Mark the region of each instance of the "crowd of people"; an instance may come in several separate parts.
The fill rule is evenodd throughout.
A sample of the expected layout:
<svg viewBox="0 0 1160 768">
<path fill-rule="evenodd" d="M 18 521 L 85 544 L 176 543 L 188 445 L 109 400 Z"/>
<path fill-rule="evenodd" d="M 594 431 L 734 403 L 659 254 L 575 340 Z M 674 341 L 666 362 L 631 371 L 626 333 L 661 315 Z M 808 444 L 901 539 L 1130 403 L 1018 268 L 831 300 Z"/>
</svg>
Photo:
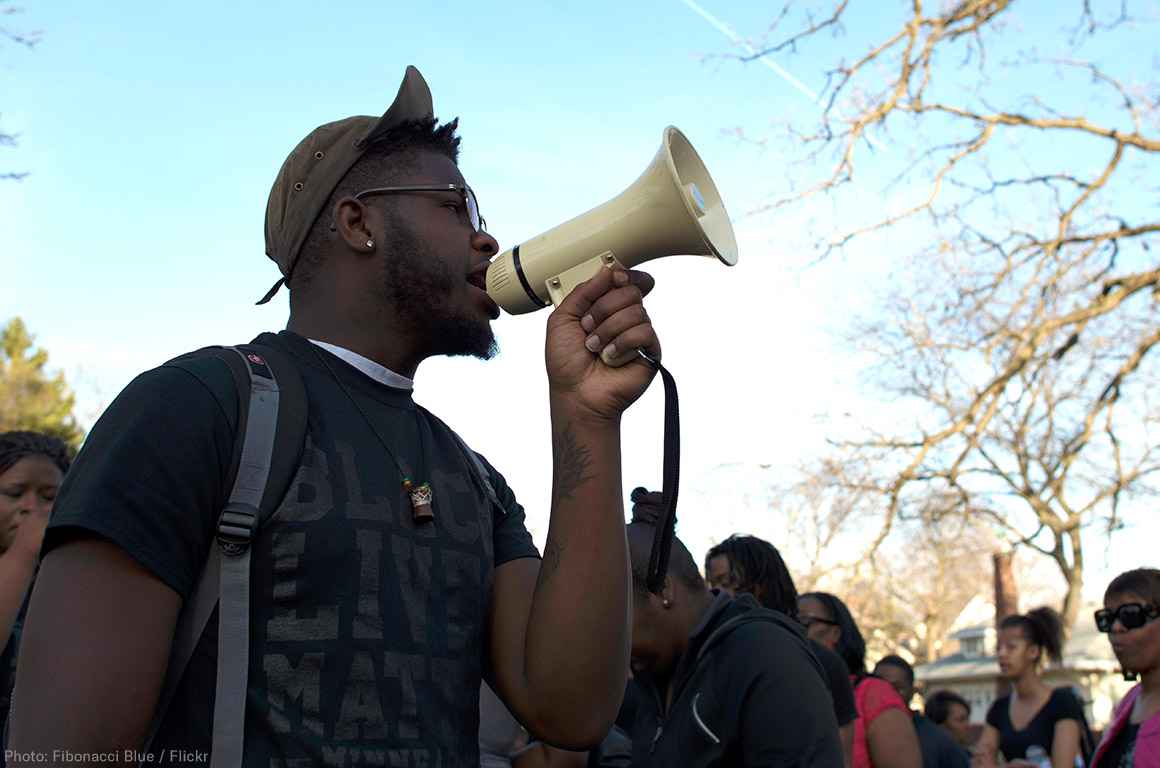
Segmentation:
<svg viewBox="0 0 1160 768">
<path fill-rule="evenodd" d="M 661 505 L 661 494 L 638 488 L 632 493 L 632 518 L 626 529 L 632 577 L 631 662 L 619 715 L 603 738 L 587 750 L 557 748 L 519 720 L 486 682 L 480 687 L 478 744 L 480 768 L 584 768 L 604 766 L 837 766 L 860 768 L 985 768 L 992 766 L 1130 768 L 1157 765 L 1160 751 L 1160 570 L 1143 568 L 1125 572 L 1110 583 L 1094 622 L 1108 637 L 1124 671 L 1142 679 L 1121 702 L 1098 744 L 1088 725 L 1082 701 L 1071 688 L 1054 688 L 1042 679 L 1045 665 L 1062 659 L 1063 629 L 1058 615 L 1048 607 L 1005 618 L 999 625 L 997 658 L 1011 692 L 992 703 L 980 733 L 971 727 L 971 705 L 949 689 L 925 691 L 923 712 L 909 709 L 917 694 L 912 664 L 897 654 L 883 657 L 868 671 L 864 638 L 853 615 L 840 597 L 823 592 L 798 593 L 784 559 L 772 543 L 753 536 L 733 535 L 708 550 L 701 570 L 681 540 L 675 538 L 665 587 L 656 595 L 644 586 Z M 7 722 L 25 609 L 50 512 L 70 464 L 69 450 L 60 440 L 34 432 L 0 433 L 0 605 L 4 646 L 0 669 L 0 713 Z"/>
<path fill-rule="evenodd" d="M 1043 667 L 1062 652 L 1059 618 L 1046 608 L 1007 618 L 999 629 L 999 661 L 1011 691 L 987 712 L 981 735 L 972 734 L 970 705 L 950 691 L 925 691 L 925 710 L 914 712 L 915 670 L 899 655 L 871 661 L 858 622 L 839 595 L 815 591 L 800 594 L 776 546 L 753 536 L 730 536 L 698 561 L 677 537 L 661 584 L 649 581 L 665 495 L 637 488 L 626 525 L 621 468 L 620 417 L 650 385 L 661 345 L 643 304 L 652 278 L 618 268 L 602 269 L 561 300 L 548 319 L 545 352 L 552 432 L 553 490 L 544 552 L 533 544 L 522 507 L 500 472 L 412 397 L 417 366 L 437 355 L 494 356 L 496 307 L 483 288 L 487 266 L 499 249 L 458 166 L 457 122 L 437 123 L 427 83 L 410 67 L 395 100 L 381 117 L 351 117 L 314 129 L 287 158 L 270 193 L 266 218 L 267 254 L 278 266 L 290 296 L 289 328 L 246 346 L 241 374 L 214 351 L 191 354 L 140 375 L 109 405 L 75 458 L 52 437 L 24 431 L 0 434 L 0 625 L 5 633 L 1 683 L 7 764 L 70 765 L 207 763 L 217 768 L 550 766 L 809 766 L 819 768 L 990 766 L 1156 768 L 1160 761 L 1160 570 L 1127 571 L 1110 584 L 1095 620 L 1125 668 L 1140 678 L 1096 746 L 1076 695 L 1043 682 Z M 604 364 L 629 349 L 648 356 L 621 366 Z M 296 415 L 305 432 L 293 446 L 286 442 Z"/>
</svg>

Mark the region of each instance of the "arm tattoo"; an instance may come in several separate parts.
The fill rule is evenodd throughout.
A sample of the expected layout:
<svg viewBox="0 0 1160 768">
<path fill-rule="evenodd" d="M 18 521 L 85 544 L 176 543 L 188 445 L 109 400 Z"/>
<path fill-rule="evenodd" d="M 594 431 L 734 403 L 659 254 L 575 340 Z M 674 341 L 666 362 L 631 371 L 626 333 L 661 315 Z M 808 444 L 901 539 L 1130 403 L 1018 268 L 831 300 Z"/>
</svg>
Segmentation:
<svg viewBox="0 0 1160 768">
<path fill-rule="evenodd" d="M 589 471 L 591 464 L 591 455 L 589 449 L 579 444 L 570 425 L 566 425 L 556 434 L 553 473 L 554 471 L 552 505 L 553 511 L 564 499 L 572 499 L 575 492 L 582 484 L 594 477 Z"/>
<path fill-rule="evenodd" d="M 591 459 L 590 450 L 579 444 L 570 426 L 566 425 L 556 434 L 554 449 L 552 508 L 553 512 L 563 500 L 573 498 L 576 490 L 587 481 L 595 477 L 590 472 Z M 545 548 L 539 579 L 540 584 L 547 582 L 557 570 L 566 545 L 555 536 L 549 535 Z"/>
<path fill-rule="evenodd" d="M 563 551 L 566 547 L 561 544 L 553 537 L 549 537 L 546 543 L 539 576 L 538 583 L 542 584 L 547 582 L 554 574 L 558 569 Z"/>
</svg>

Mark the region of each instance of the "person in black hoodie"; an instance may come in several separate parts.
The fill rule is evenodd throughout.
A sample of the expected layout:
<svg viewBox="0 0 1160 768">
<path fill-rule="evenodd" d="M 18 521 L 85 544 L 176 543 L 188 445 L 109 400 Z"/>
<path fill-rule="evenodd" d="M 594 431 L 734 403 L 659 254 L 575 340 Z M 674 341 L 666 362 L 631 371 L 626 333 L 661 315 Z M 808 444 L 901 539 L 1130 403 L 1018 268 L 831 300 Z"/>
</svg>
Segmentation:
<svg viewBox="0 0 1160 768">
<path fill-rule="evenodd" d="M 698 571 L 694 559 L 679 539 L 674 539 L 668 572 L 661 594 L 650 594 L 644 584 L 660 506 L 660 495 L 637 488 L 633 493 L 633 518 L 627 529 L 633 574 L 632 675 L 641 692 L 631 723 L 622 723 L 633 737 L 633 766 L 680 766 L 692 768 L 765 766 L 843 768 L 843 757 L 836 720 L 821 666 L 811 652 L 800 627 L 781 613 L 762 608 L 751 595 L 710 591 Z"/>
<path fill-rule="evenodd" d="M 705 573 L 711 587 L 734 594 L 741 592 L 751 593 L 763 606 L 796 620 L 798 594 L 792 577 L 779 551 L 769 542 L 754 536 L 735 534 L 710 549 L 705 557 Z M 846 767 L 852 768 L 855 725 L 857 714 L 853 687 L 844 660 L 826 646 L 810 640 L 811 650 L 824 669 L 839 729 Z"/>
</svg>

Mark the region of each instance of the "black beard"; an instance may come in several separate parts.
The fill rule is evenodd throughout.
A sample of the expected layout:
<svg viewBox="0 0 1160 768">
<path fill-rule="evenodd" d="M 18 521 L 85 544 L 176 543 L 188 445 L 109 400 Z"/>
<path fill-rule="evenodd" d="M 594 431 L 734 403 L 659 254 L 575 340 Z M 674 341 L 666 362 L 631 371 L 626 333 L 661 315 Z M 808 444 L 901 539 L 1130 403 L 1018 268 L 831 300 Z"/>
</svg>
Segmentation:
<svg viewBox="0 0 1160 768">
<path fill-rule="evenodd" d="M 453 275 L 446 263 L 428 250 L 409 230 L 403 222 L 396 220 L 388 222 L 394 237 L 384 247 L 385 290 L 399 318 L 411 326 L 416 337 L 424 341 L 427 356 L 468 356 L 488 360 L 498 355 L 498 346 L 489 323 L 448 305 L 448 299 L 458 291 L 463 291 L 466 275 Z"/>
</svg>

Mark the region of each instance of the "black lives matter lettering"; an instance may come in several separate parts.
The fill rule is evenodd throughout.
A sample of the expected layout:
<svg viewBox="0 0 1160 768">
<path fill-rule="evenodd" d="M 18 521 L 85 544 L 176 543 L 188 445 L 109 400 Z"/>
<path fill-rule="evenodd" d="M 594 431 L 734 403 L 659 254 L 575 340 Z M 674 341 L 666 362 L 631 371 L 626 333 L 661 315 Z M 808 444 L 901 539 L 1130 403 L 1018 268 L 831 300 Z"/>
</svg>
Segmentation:
<svg viewBox="0 0 1160 768">
<path fill-rule="evenodd" d="M 308 440 L 302 466 L 270 532 L 268 557 L 256 559 L 255 568 L 267 568 L 268 593 L 260 597 L 264 609 L 261 706 L 267 730 L 277 737 L 270 768 L 313 765 L 453 768 L 464 754 L 474 754 L 476 701 L 480 672 L 480 646 L 492 560 L 490 513 L 476 485 L 457 466 L 438 466 L 434 472 L 436 524 L 416 529 L 397 479 L 384 469 L 382 451 L 339 443 L 330 451 Z"/>
</svg>

